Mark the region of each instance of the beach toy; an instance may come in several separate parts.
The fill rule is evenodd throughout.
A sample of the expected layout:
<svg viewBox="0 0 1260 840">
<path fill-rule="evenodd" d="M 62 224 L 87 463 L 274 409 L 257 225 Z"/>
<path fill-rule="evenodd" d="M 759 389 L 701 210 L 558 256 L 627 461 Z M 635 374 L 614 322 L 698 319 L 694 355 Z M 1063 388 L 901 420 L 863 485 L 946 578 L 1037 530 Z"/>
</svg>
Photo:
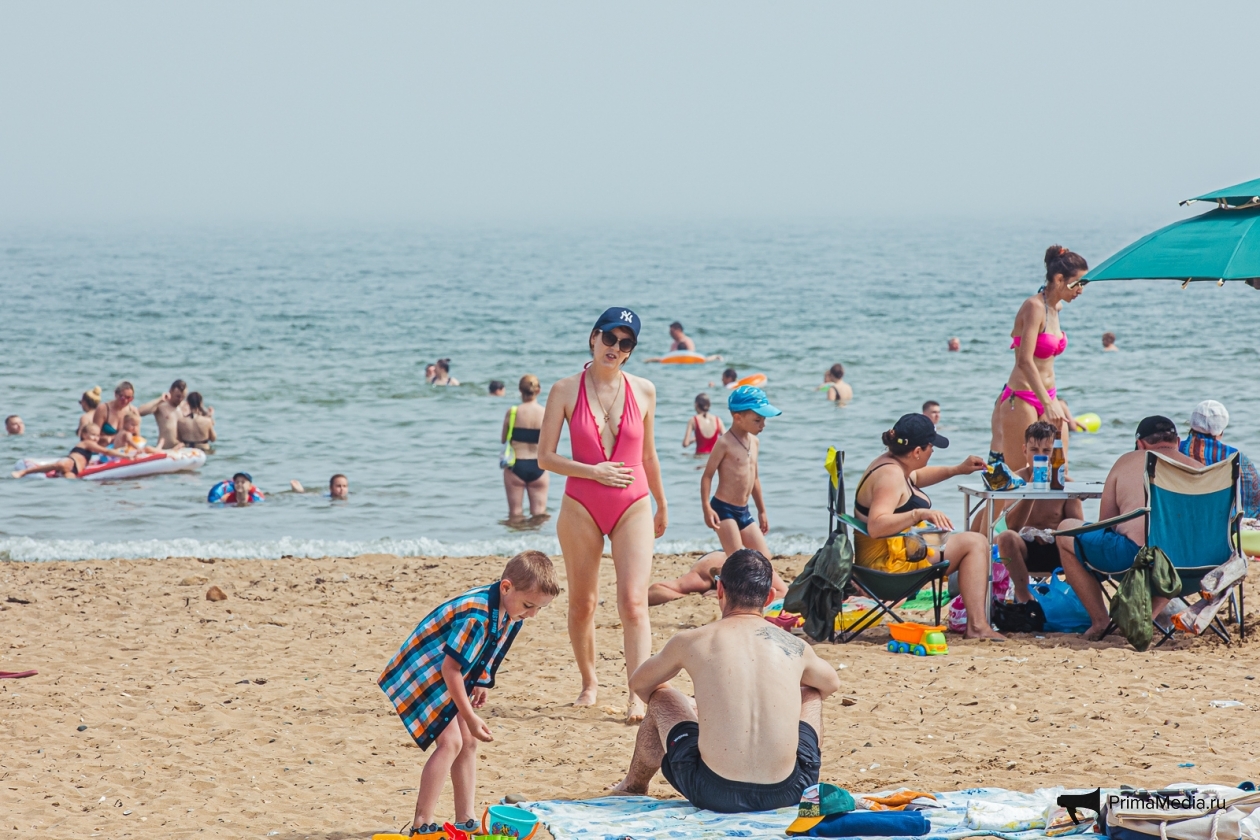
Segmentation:
<svg viewBox="0 0 1260 840">
<path fill-rule="evenodd" d="M 236 504 L 234 483 L 230 480 L 223 480 L 212 487 L 207 496 L 207 502 L 211 504 Z M 251 487 L 250 496 L 250 502 L 255 503 L 263 501 L 265 497 L 257 487 Z"/>
<path fill-rule="evenodd" d="M 134 459 L 110 458 L 104 463 L 93 463 L 83 469 L 79 475 L 80 480 L 102 481 L 128 479 L 167 473 L 196 470 L 205 464 L 206 452 L 196 449 L 184 449 L 161 454 L 147 454 Z M 49 460 L 21 459 L 14 467 L 18 470 L 47 463 L 52 464 L 56 459 Z M 26 478 L 45 477 L 46 473 L 33 473 Z"/>
<path fill-rule="evenodd" d="M 482 818 L 481 833 L 488 835 L 501 835 L 518 840 L 529 840 L 536 834 L 539 823 L 537 817 L 527 810 L 507 805 L 491 805 L 487 809 Z"/>
<path fill-rule="evenodd" d="M 1088 433 L 1097 433 L 1101 427 L 1102 421 L 1099 415 L 1091 412 L 1078 415 L 1075 418 L 1076 422 Z"/>
<path fill-rule="evenodd" d="M 707 361 L 705 356 L 697 352 L 684 350 L 669 352 L 660 359 L 660 363 L 665 364 L 701 364 Z"/>
<path fill-rule="evenodd" d="M 938 655 L 948 655 L 948 650 L 944 635 L 945 626 L 931 626 L 910 622 L 890 623 L 888 628 L 893 640 L 888 643 L 888 651 L 896 653 L 912 653 L 917 656 Z"/>
<path fill-rule="evenodd" d="M 741 386 L 761 386 L 767 382 L 767 376 L 763 373 L 754 373 L 740 379 L 733 383 L 728 384 L 726 387 L 732 390 Z"/>
<path fill-rule="evenodd" d="M 1240 530 L 1239 535 L 1242 552 L 1250 557 L 1255 557 L 1260 556 L 1260 530 Z"/>
</svg>

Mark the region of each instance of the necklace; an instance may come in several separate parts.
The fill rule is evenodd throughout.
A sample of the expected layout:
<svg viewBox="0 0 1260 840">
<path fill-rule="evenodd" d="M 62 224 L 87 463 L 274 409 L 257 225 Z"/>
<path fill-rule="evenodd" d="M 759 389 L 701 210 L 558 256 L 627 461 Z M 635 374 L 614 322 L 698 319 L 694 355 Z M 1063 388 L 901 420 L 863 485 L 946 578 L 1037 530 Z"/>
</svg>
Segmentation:
<svg viewBox="0 0 1260 840">
<path fill-rule="evenodd" d="M 741 439 L 739 435 L 732 430 L 732 435 L 740 444 L 746 451 L 750 453 L 750 446 Z"/>
<path fill-rule="evenodd" d="M 612 408 L 615 404 L 616 400 L 621 388 L 621 382 L 618 382 L 611 405 L 606 409 L 596 386 L 594 389 L 597 401 L 603 413 L 605 429 L 610 422 L 610 417 Z"/>
</svg>

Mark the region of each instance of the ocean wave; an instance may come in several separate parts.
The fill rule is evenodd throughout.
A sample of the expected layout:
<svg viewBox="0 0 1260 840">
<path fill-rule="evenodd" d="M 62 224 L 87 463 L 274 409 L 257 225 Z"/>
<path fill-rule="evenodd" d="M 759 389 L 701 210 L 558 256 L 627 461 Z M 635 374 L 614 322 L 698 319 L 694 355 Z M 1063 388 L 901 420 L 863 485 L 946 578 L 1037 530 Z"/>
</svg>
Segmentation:
<svg viewBox="0 0 1260 840">
<path fill-rule="evenodd" d="M 521 551 L 533 549 L 556 555 L 561 551 L 554 535 L 521 534 L 489 539 L 458 542 L 424 538 L 413 539 L 337 540 L 285 537 L 273 540 L 198 540 L 194 539 L 107 541 L 57 539 L 40 540 L 23 537 L 0 538 L 0 560 L 34 562 L 121 559 L 159 559 L 177 557 L 241 559 L 260 559 L 344 557 L 366 554 L 389 554 L 405 557 L 436 556 L 464 557 L 471 556 L 511 556 Z M 768 541 L 772 553 L 781 555 L 812 554 L 822 542 L 818 537 L 798 535 L 771 535 Z M 720 546 L 715 537 L 701 539 L 658 541 L 655 548 L 657 554 L 677 554 L 717 550 Z"/>
</svg>

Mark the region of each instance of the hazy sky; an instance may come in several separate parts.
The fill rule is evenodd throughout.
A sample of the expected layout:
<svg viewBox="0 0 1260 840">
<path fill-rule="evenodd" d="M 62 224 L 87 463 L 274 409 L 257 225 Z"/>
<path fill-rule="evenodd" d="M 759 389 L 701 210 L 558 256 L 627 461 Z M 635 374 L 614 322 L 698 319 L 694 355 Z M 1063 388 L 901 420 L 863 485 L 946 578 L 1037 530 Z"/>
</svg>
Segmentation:
<svg viewBox="0 0 1260 840">
<path fill-rule="evenodd" d="M 1177 199 L 1259 176 L 1260 111 L 1247 81 L 1247 44 L 1260 29 L 1259 3 L 748 3 L 736 2 L 412 3 L 58 3 L 0 2 L 0 220 L 11 221 L 338 219 L 554 221 L 614 218 L 828 217 L 935 213 L 1052 215 L 1133 212 L 1178 218 Z"/>
</svg>

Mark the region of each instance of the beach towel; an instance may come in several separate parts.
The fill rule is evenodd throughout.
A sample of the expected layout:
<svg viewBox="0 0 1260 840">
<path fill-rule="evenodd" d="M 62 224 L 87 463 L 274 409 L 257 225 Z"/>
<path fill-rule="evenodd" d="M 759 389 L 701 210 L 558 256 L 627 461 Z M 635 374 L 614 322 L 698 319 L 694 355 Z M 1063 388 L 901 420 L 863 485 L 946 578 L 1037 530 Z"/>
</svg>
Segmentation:
<svg viewBox="0 0 1260 840">
<path fill-rule="evenodd" d="M 749 840 L 787 840 L 785 830 L 799 814 L 796 805 L 774 811 L 738 814 L 725 814 L 697 809 L 682 799 L 663 800 L 644 796 L 627 797 L 613 796 L 581 801 L 554 800 L 517 804 L 535 814 L 557 840 L 648 840 L 652 838 L 676 838 L 680 840 L 726 840 L 737 837 Z M 993 788 L 977 788 L 936 794 L 935 806 L 922 811 L 931 828 L 914 840 L 957 840 L 984 835 L 1012 840 L 1044 840 L 1044 821 L 1002 820 L 998 826 L 993 818 L 1001 811 L 1022 817 L 1030 807 L 1042 813 L 1064 792 L 1063 788 L 1042 789 L 1030 794 Z M 968 822 L 968 811 L 974 816 L 981 809 L 989 814 L 982 829 Z M 1093 821 L 1085 820 L 1065 833 L 1086 834 Z M 896 795 L 897 789 L 867 794 L 884 797 Z M 897 840 L 905 840 L 914 835 L 903 835 Z M 901 815 L 908 812 L 884 812 Z"/>
</svg>

